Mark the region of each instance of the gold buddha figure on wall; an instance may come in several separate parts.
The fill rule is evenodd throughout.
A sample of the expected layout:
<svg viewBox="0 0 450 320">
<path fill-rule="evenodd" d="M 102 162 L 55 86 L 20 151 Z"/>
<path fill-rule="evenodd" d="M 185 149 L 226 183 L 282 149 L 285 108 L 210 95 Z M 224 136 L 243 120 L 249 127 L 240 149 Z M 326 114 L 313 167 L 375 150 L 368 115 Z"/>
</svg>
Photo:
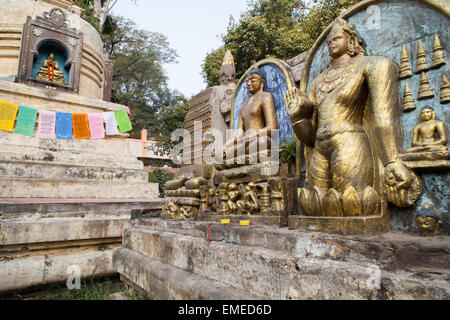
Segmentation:
<svg viewBox="0 0 450 320">
<path fill-rule="evenodd" d="M 36 79 L 41 80 L 58 83 L 60 84 L 64 84 L 64 77 L 63 72 L 59 70 L 59 66 L 57 62 L 55 61 L 54 57 L 54 53 L 50 53 L 48 57 L 49 58 L 45 60 L 36 77 Z"/>
<path fill-rule="evenodd" d="M 421 109 L 420 121 L 414 128 L 412 140 L 412 148 L 406 150 L 407 153 L 440 151 L 444 149 L 447 150 L 446 145 L 448 141 L 448 135 L 444 121 L 436 120 L 435 110 L 430 106 L 428 105 Z"/>
</svg>

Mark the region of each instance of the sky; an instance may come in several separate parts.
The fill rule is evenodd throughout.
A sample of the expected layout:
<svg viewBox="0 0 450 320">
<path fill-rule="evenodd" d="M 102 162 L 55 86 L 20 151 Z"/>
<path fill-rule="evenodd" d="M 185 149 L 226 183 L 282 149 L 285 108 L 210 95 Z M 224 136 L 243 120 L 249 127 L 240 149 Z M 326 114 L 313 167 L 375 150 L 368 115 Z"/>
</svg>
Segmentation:
<svg viewBox="0 0 450 320">
<path fill-rule="evenodd" d="M 168 84 L 170 89 L 179 91 L 189 98 L 207 87 L 201 75 L 201 64 L 208 53 L 223 44 L 220 35 L 226 33 L 230 15 L 234 17 L 235 21 L 239 20 L 240 14 L 247 9 L 247 0 L 138 0 L 136 5 L 130 0 L 119 0 L 112 10 L 113 15 L 120 15 L 133 21 L 137 24 L 138 28 L 161 33 L 167 37 L 171 48 L 175 49 L 178 55 L 178 64 L 164 64 L 169 79 Z"/>
</svg>

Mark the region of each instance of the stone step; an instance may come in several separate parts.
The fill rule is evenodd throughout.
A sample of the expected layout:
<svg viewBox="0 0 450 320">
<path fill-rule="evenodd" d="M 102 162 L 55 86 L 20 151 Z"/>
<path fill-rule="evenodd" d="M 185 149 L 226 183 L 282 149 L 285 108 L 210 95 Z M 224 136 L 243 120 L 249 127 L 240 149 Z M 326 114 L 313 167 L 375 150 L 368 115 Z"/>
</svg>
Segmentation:
<svg viewBox="0 0 450 320">
<path fill-rule="evenodd" d="M 3 151 L 0 151 L 0 160 L 7 161 L 30 161 L 38 163 L 55 163 L 63 165 L 70 165 L 75 164 L 83 166 L 89 166 L 93 164 L 105 167 L 113 167 L 129 169 L 143 169 L 143 163 L 135 158 L 130 157 L 117 154 L 88 153 L 72 152 L 68 151 L 56 152 L 37 150 L 33 149 L 26 152 L 22 150 L 10 150 L 13 149 L 21 149 L 21 147 L 6 147 L 2 146 Z"/>
<path fill-rule="evenodd" d="M 197 274 L 193 274 L 184 270 L 151 258 L 125 248 L 116 248 L 113 253 L 113 268 L 121 274 L 121 278 L 128 284 L 137 285 L 142 290 L 146 292 L 149 298 L 153 299 L 172 300 L 256 300 L 261 298 L 244 291 Z"/>
<path fill-rule="evenodd" d="M 69 277 L 79 270 L 81 279 L 97 277 L 109 277 L 116 274 L 112 267 L 112 256 L 114 245 L 104 251 L 100 251 L 95 248 L 84 248 L 77 250 L 68 250 L 66 249 L 62 252 L 45 252 L 47 254 L 26 256 L 22 258 L 0 260 L 0 293 L 7 294 L 16 290 L 26 289 L 34 286 L 45 285 L 56 283 L 67 283 Z"/>
<path fill-rule="evenodd" d="M 44 163 L 52 162 L 62 164 L 74 164 L 90 166 L 94 164 L 97 166 L 109 166 L 130 169 L 142 169 L 144 164 L 140 161 L 131 153 L 129 143 L 124 139 L 118 139 L 112 138 L 96 140 L 71 140 L 39 139 L 37 136 L 31 137 L 0 131 L 0 145 L 2 145 L 0 152 L 0 160 L 45 162 Z"/>
<path fill-rule="evenodd" d="M 180 234 L 167 225 L 165 231 L 153 230 L 147 226 L 128 227 L 124 234 L 122 247 L 149 258 L 196 275 L 201 275 L 210 279 L 266 299 L 376 299 L 389 294 L 391 299 L 447 299 L 450 295 L 450 286 L 448 282 L 448 274 L 416 272 L 401 269 L 389 270 L 383 268 L 376 259 L 371 259 L 356 251 L 349 249 L 343 252 L 341 247 L 330 244 L 307 237 L 295 244 L 294 249 L 286 248 L 279 250 L 265 248 L 264 244 L 275 238 L 276 232 L 259 245 L 243 245 L 247 240 L 240 241 L 245 234 L 234 233 L 235 238 L 219 237 L 218 241 L 214 240 L 214 230 L 210 230 L 210 244 L 206 238 Z M 375 289 L 369 285 L 374 273 L 379 271 L 381 287 Z M 253 241 L 261 236 L 247 236 Z M 192 229 L 199 228 L 194 222 Z M 247 230 L 248 235 L 254 230 Z M 231 226 L 220 226 L 225 229 Z"/>
<path fill-rule="evenodd" d="M 6 178 L 0 180 L 0 198 L 94 198 L 92 197 L 105 199 L 114 198 L 155 198 L 159 196 L 158 184 L 154 183 L 148 183 L 108 181 L 88 181 L 59 180 L 24 178 Z"/>
<path fill-rule="evenodd" d="M 53 180 L 64 180 L 66 181 L 73 180 L 78 182 L 86 180 L 105 181 L 140 182 L 148 183 L 148 172 L 144 170 L 134 170 L 118 168 L 91 166 L 69 165 L 50 163 L 43 163 L 28 161 L 0 161 L 0 179 L 15 178 L 27 178 Z"/>
<path fill-rule="evenodd" d="M 113 238 L 120 238 L 125 228 L 129 222 L 129 216 L 114 217 L 110 217 L 103 218 L 55 218 L 20 220 L 0 220 L 0 254 L 2 250 L 1 246 L 8 246 L 20 244 L 29 244 L 69 241 L 73 241 L 90 239 Z"/>
<path fill-rule="evenodd" d="M 55 218 L 84 218 L 117 217 L 126 216 L 129 218 L 132 210 L 141 209 L 141 210 L 154 211 L 156 215 L 161 212 L 162 206 L 161 198 L 149 199 L 80 199 L 24 198 L 12 198 L 4 199 L 0 198 L 0 219 L 32 219 Z"/>
<path fill-rule="evenodd" d="M 315 232 L 301 232 L 284 228 L 277 228 L 261 225 L 241 226 L 233 223 L 226 226 L 217 223 L 194 221 L 184 221 L 164 220 L 156 218 L 138 219 L 135 226 L 161 232 L 166 232 L 203 239 L 207 239 L 209 226 L 209 233 L 210 241 L 218 241 L 238 245 L 259 247 L 295 255 L 340 260 L 351 259 L 358 256 L 358 259 L 376 261 L 377 265 L 387 270 L 405 269 L 413 271 L 420 269 L 433 270 L 450 273 L 450 261 L 448 257 L 450 253 L 450 236 L 443 235 L 432 237 L 425 237 L 397 232 L 392 232 L 374 235 L 344 235 Z"/>
</svg>

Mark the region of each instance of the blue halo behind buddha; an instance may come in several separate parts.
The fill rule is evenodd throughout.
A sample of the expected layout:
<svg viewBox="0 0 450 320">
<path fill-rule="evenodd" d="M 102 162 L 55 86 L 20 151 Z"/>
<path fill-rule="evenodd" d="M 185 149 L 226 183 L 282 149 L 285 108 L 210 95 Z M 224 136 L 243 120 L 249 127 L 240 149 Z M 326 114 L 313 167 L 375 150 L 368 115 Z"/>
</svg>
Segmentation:
<svg viewBox="0 0 450 320">
<path fill-rule="evenodd" d="M 48 57 L 50 53 L 54 53 L 54 59 L 58 64 L 61 72 L 63 72 L 64 78 L 64 83 L 69 83 L 70 75 L 70 70 L 66 66 L 69 57 L 66 49 L 59 43 L 55 41 L 48 40 L 48 41 L 43 42 L 39 45 L 38 50 L 38 55 L 33 62 L 32 73 L 32 78 L 36 78 L 38 73 L 44 62 Z"/>
<path fill-rule="evenodd" d="M 236 134 L 240 109 L 246 100 L 251 96 L 247 89 L 245 80 L 250 74 L 259 72 L 258 69 L 263 72 L 264 84 L 264 91 L 272 93 L 279 124 L 279 132 L 280 144 L 290 139 L 295 142 L 292 128 L 289 117 L 286 111 L 286 107 L 284 99 L 285 94 L 288 89 L 293 86 L 293 80 L 289 77 L 287 69 L 284 66 L 282 61 L 275 59 L 266 59 L 252 66 L 240 80 L 237 87 L 232 110 L 233 119 L 232 120 L 231 127 L 233 130 L 233 135 Z"/>
</svg>

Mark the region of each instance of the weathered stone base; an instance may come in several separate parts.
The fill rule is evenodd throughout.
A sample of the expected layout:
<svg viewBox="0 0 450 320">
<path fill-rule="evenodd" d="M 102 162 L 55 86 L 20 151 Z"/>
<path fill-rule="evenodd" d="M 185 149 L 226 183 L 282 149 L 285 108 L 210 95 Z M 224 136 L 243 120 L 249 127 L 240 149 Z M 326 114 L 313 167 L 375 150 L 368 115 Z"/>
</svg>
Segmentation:
<svg viewBox="0 0 450 320">
<path fill-rule="evenodd" d="M 217 223 L 190 221 L 170 221 L 157 218 L 132 220 L 132 226 L 125 230 L 122 247 L 114 250 L 113 265 L 115 270 L 154 299 L 241 299 L 242 291 L 247 298 L 279 299 L 449 299 L 450 293 L 448 255 L 450 251 L 450 236 L 427 238 L 392 232 L 381 235 L 370 235 L 346 236 L 315 232 L 303 232 L 266 226 L 243 227 L 233 223 L 225 226 Z"/>
<path fill-rule="evenodd" d="M 79 268 L 81 277 L 86 278 L 109 276 L 117 274 L 112 267 L 112 251 L 121 244 L 123 231 L 130 222 L 130 210 L 142 208 L 156 213 L 161 211 L 161 199 L 109 199 L 105 200 L 87 199 L 0 199 L 0 294 L 26 289 L 32 287 L 67 281 L 70 275 L 70 265 Z"/>
<path fill-rule="evenodd" d="M 0 265 L 0 295 L 6 295 L 32 287 L 58 283 L 66 283 L 70 276 L 79 268 L 82 278 L 95 278 L 115 275 L 115 273 L 112 267 L 112 250 L 120 245 L 120 237 L 115 239 L 105 240 L 99 240 L 91 245 L 80 243 L 72 242 L 70 247 L 63 249 L 50 250 L 31 252 L 27 253 L 22 256 L 6 258 L 4 252 L 1 252 Z M 101 251 L 99 245 L 102 244 Z"/>
<path fill-rule="evenodd" d="M 123 248 L 119 248 L 114 251 L 114 267 L 121 275 L 121 279 L 126 278 L 125 282 L 137 289 L 138 292 L 144 293 L 146 298 L 152 299 L 195 300 L 202 300 L 209 299 L 218 300 L 227 299 L 242 300 L 257 299 L 244 291 L 235 289 L 225 285 L 221 282 L 212 280 L 206 277 L 199 275 L 193 274 L 188 271 L 169 265 L 129 249 Z"/>
<path fill-rule="evenodd" d="M 388 232 L 390 228 L 389 214 L 382 216 L 352 217 L 321 217 L 299 216 L 289 216 L 288 228 L 306 231 L 319 231 L 333 233 L 335 232 L 345 234 L 367 234 Z"/>
</svg>

